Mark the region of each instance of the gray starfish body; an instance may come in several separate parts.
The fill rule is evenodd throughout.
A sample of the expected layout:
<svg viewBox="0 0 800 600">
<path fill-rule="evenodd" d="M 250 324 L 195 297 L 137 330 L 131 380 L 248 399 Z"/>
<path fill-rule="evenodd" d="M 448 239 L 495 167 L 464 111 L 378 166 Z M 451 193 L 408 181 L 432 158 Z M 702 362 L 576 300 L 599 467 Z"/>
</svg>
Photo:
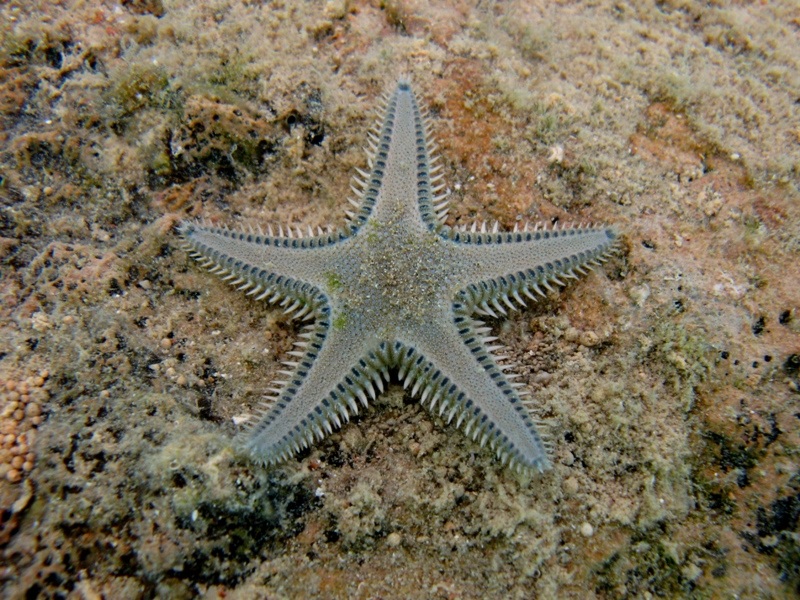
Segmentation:
<svg viewBox="0 0 800 600">
<path fill-rule="evenodd" d="M 356 209 L 343 229 L 330 233 L 245 233 L 193 223 L 182 223 L 180 231 L 192 256 L 253 296 L 282 304 L 287 312 L 308 321 L 281 381 L 270 387 L 272 395 L 243 442 L 256 459 L 268 464 L 284 460 L 337 428 L 384 389 L 391 368 L 398 369 L 400 379 L 430 412 L 454 422 L 482 446 L 489 445 L 502 461 L 519 470 L 543 470 L 549 466 L 547 447 L 528 411 L 519 384 L 513 384 L 485 326 L 474 315 L 502 316 L 560 282 L 598 264 L 612 248 L 616 235 L 609 228 L 523 229 L 510 232 L 456 230 L 444 224 L 447 207 L 428 136 L 429 125 L 408 82 L 401 81 L 386 100 L 383 115 L 370 134 L 369 170 L 355 179 Z"/>
</svg>

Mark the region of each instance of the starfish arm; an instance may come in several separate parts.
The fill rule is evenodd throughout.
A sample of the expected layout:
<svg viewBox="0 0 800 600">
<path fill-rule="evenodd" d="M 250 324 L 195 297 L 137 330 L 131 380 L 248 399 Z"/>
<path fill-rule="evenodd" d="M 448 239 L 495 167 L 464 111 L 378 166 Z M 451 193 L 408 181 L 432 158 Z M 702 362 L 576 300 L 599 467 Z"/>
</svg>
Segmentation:
<svg viewBox="0 0 800 600">
<path fill-rule="evenodd" d="M 365 343 L 363 332 L 356 328 L 340 329 L 331 325 L 327 305 L 321 316 L 303 335 L 308 340 L 301 343 L 305 348 L 292 370 L 282 371 L 285 380 L 273 383 L 274 395 L 264 407 L 260 418 L 247 432 L 243 445 L 255 459 L 265 464 L 273 464 L 283 461 L 337 429 L 362 407 L 366 408 L 378 391 L 383 391 L 383 380 L 387 378 L 388 343 L 374 344 L 370 347 Z"/>
<path fill-rule="evenodd" d="M 551 466 L 547 454 L 548 448 L 517 391 L 518 386 L 510 381 L 499 367 L 464 305 L 456 303 L 449 317 L 450 323 L 441 327 L 438 320 L 403 343 L 404 350 L 399 354 L 400 375 L 406 387 L 411 386 L 412 395 L 418 395 L 426 409 L 463 429 L 467 436 L 483 445 L 488 444 L 504 464 L 519 470 L 543 471 Z"/>
<path fill-rule="evenodd" d="M 272 302 L 280 302 L 297 316 L 314 314 L 320 303 L 323 291 L 335 283 L 335 276 L 330 269 L 349 241 L 342 232 L 305 237 L 288 237 L 239 232 L 225 228 L 211 227 L 191 222 L 185 222 L 180 225 L 179 231 L 184 241 L 185 249 L 204 266 L 249 295 Z"/>
<path fill-rule="evenodd" d="M 444 187 L 439 181 L 443 175 L 436 173 L 441 167 L 435 165 L 437 159 L 434 155 L 436 145 L 428 136 L 430 125 L 416 96 L 407 81 L 400 81 L 392 94 L 386 101 L 370 133 L 367 159 L 370 166 L 369 172 L 359 170 L 353 182 L 352 189 L 357 198 L 350 200 L 357 210 L 349 214 L 351 231 L 356 231 L 372 218 L 388 224 L 402 222 L 411 230 L 421 227 L 429 229 L 439 228 L 446 213 L 445 195 L 437 195 Z M 408 198 L 414 198 L 416 202 L 409 202 Z"/>
<path fill-rule="evenodd" d="M 506 309 L 525 304 L 522 295 L 535 300 L 534 294 L 544 295 L 543 289 L 552 290 L 552 283 L 563 285 L 562 278 L 574 278 L 602 262 L 614 249 L 618 234 L 613 229 L 602 227 L 577 227 L 561 229 L 544 229 L 494 233 L 484 233 L 449 231 L 449 238 L 456 247 L 453 252 L 459 268 L 451 287 L 459 292 L 457 297 L 471 309 L 494 316 L 506 313 Z"/>
</svg>

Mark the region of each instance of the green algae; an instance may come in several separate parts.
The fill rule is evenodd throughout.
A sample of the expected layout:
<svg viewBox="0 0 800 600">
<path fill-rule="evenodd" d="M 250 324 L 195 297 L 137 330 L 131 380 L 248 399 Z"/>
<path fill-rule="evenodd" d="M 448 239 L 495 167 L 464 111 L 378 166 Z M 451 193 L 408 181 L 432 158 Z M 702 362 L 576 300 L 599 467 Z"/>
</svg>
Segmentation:
<svg viewBox="0 0 800 600">
<path fill-rule="evenodd" d="M 176 102 L 177 96 L 171 88 L 168 72 L 164 67 L 142 64 L 133 64 L 120 71 L 109 89 L 107 93 L 107 101 L 111 108 L 111 117 L 117 120 L 124 120 L 139 111 L 146 108 L 177 109 L 178 105 Z"/>
</svg>

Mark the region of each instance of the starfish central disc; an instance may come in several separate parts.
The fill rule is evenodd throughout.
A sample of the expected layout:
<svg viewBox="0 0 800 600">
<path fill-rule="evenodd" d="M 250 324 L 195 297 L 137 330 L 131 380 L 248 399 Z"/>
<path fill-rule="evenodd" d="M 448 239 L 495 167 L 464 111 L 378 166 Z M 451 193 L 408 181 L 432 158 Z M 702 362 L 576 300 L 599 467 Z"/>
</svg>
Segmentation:
<svg viewBox="0 0 800 600">
<path fill-rule="evenodd" d="M 340 277 L 343 286 L 341 307 L 333 305 L 334 323 L 340 314 L 344 320 L 356 319 L 365 332 L 371 332 L 383 339 L 391 339 L 413 327 L 419 327 L 440 317 L 450 303 L 445 301 L 445 294 L 453 279 L 448 274 L 447 264 L 452 257 L 452 252 L 438 235 L 427 231 L 411 232 L 401 223 L 385 223 L 369 220 L 354 247 L 354 255 L 360 258 L 354 262 L 359 267 L 352 271 L 343 270 Z"/>
</svg>

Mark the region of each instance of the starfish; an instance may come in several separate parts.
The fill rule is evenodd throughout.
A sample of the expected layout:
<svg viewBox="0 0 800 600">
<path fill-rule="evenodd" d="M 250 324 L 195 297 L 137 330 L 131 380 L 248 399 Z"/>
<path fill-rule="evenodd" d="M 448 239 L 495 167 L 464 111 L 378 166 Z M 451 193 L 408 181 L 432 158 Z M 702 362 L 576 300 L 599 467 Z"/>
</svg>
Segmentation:
<svg viewBox="0 0 800 600">
<path fill-rule="evenodd" d="M 450 422 L 482 446 L 489 446 L 503 463 L 518 471 L 542 471 L 549 467 L 549 447 L 529 409 L 534 405 L 512 374 L 482 318 L 503 316 L 559 285 L 601 263 L 614 247 L 616 235 L 612 228 L 589 226 L 554 228 L 523 225 L 505 233 L 485 225 L 455 228 L 444 223 L 449 206 L 435 145 L 429 138 L 431 123 L 407 80 L 401 80 L 392 93 L 383 95 L 367 149 L 368 171 L 359 170 L 352 187 L 354 208 L 343 228 L 303 232 L 287 228 L 242 232 L 195 222 L 183 222 L 178 229 L 191 256 L 250 296 L 278 304 L 304 324 L 286 367 L 246 432 L 243 444 L 256 461 L 266 465 L 284 461 L 334 431 L 371 402 L 390 380 L 390 368 L 428 411 Z"/>
</svg>

